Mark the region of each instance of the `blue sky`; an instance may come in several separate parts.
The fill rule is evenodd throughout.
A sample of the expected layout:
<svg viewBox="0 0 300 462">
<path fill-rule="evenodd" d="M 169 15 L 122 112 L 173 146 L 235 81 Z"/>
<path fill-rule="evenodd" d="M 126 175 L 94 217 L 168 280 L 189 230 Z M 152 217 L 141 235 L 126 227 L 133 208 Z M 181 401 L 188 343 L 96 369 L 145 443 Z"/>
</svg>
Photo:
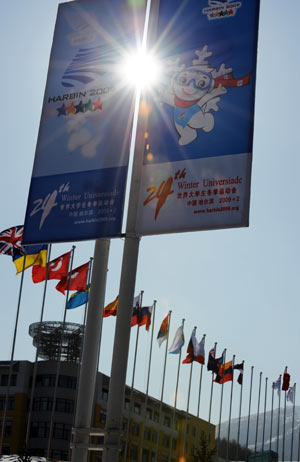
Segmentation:
<svg viewBox="0 0 300 462">
<path fill-rule="evenodd" d="M 141 243 L 136 286 L 136 292 L 144 290 L 144 304 L 150 304 L 157 298 L 157 306 L 155 334 L 167 310 L 172 309 L 171 338 L 184 317 L 186 348 L 193 326 L 198 326 L 197 335 L 199 339 L 206 332 L 206 352 L 218 341 L 218 354 L 227 347 L 227 359 L 236 354 L 236 362 L 245 361 L 245 397 L 243 413 L 247 414 L 250 365 L 254 365 L 254 393 L 256 397 L 260 370 L 272 382 L 288 365 L 292 383 L 300 382 L 299 359 L 299 203 L 298 199 L 299 179 L 299 105 L 298 77 L 300 73 L 299 56 L 300 35 L 298 21 L 300 10 L 299 0 L 261 0 L 258 54 L 252 179 L 249 228 L 148 237 L 143 238 Z M 0 128 L 2 148 L 2 165 L 0 186 L 2 201 L 0 230 L 23 223 L 36 143 L 58 0 L 11 0 L 2 4 L 0 22 L 0 79 L 1 97 Z M 1 316 L 0 320 L 1 360 L 7 360 L 10 356 L 20 277 L 16 277 L 14 267 L 9 257 L 1 256 L 0 263 Z M 42 296 L 42 285 L 32 285 L 30 269 L 25 277 L 15 358 L 33 360 L 35 353 L 28 332 L 29 323 L 38 321 Z M 122 238 L 111 242 L 106 302 L 113 300 L 118 292 L 123 244 Z M 109 375 L 115 319 L 109 318 L 104 321 L 99 370 Z M 63 316 L 64 298 L 55 289 L 52 280 L 47 293 L 45 320 L 61 320 Z M 145 391 L 149 336 L 141 329 L 136 381 L 137 388 Z M 160 394 L 164 347 L 155 346 L 150 393 L 157 398 Z M 177 357 L 168 355 L 165 401 L 172 402 L 176 378 Z M 93 252 L 93 242 L 76 243 L 74 266 L 79 266 L 89 259 Z M 205 370 L 200 417 L 207 418 L 210 376 Z M 179 406 L 185 407 L 189 366 L 182 366 Z M 200 368 L 195 364 L 190 411 L 196 412 Z M 136 331 L 132 330 L 131 346 L 128 367 L 128 382 L 131 382 L 133 347 Z M 219 388 L 215 387 L 216 391 L 213 407 L 213 423 L 218 422 Z M 77 309 L 67 315 L 70 322 L 82 322 L 83 310 Z M 52 256 L 56 256 L 70 248 L 70 244 L 58 244 L 53 246 Z M 229 385 L 224 386 L 224 418 L 228 418 Z M 234 384 L 233 417 L 237 415 L 239 387 Z M 254 400 L 253 413 L 258 408 Z"/>
</svg>

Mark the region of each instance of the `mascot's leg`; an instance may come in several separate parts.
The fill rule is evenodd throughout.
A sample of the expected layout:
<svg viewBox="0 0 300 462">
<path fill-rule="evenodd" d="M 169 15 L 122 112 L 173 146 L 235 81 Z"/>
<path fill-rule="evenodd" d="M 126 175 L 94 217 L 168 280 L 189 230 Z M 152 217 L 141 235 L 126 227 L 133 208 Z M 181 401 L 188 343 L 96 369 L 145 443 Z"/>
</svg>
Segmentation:
<svg viewBox="0 0 300 462">
<path fill-rule="evenodd" d="M 194 129 L 186 125 L 182 130 L 180 134 L 181 134 L 181 136 L 178 141 L 179 145 L 183 146 L 188 144 L 195 140 L 197 137 L 197 130 Z"/>
<path fill-rule="evenodd" d="M 188 123 L 189 126 L 194 129 L 201 129 L 206 132 L 210 132 L 214 127 L 214 118 L 212 114 L 208 113 L 203 113 L 200 109 L 199 112 L 193 115 L 193 116 Z"/>
</svg>

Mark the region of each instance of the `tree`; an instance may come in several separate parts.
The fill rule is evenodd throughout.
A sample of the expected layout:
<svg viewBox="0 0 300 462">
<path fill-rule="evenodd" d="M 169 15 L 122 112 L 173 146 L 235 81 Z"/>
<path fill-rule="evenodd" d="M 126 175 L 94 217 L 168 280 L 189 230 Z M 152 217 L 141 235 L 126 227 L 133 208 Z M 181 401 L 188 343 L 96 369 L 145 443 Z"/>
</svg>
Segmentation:
<svg viewBox="0 0 300 462">
<path fill-rule="evenodd" d="M 193 462 L 214 462 L 214 456 L 216 452 L 216 451 L 215 447 L 211 448 L 208 443 L 208 441 L 205 435 L 203 433 L 200 438 L 200 446 L 194 452 L 193 458 Z"/>
</svg>

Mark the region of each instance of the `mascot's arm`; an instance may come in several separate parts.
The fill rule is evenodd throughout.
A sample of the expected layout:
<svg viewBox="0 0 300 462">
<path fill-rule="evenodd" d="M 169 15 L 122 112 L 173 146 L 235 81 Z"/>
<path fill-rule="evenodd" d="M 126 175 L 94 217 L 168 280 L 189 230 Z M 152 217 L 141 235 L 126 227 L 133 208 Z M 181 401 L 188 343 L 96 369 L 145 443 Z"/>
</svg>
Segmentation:
<svg viewBox="0 0 300 462">
<path fill-rule="evenodd" d="M 216 111 L 219 109 L 217 105 L 220 99 L 218 96 L 227 93 L 226 87 L 225 89 L 222 85 L 223 84 L 219 84 L 217 88 L 213 88 L 210 92 L 206 93 L 199 101 L 198 103 L 199 107 L 203 109 L 205 113 L 212 109 Z"/>
</svg>

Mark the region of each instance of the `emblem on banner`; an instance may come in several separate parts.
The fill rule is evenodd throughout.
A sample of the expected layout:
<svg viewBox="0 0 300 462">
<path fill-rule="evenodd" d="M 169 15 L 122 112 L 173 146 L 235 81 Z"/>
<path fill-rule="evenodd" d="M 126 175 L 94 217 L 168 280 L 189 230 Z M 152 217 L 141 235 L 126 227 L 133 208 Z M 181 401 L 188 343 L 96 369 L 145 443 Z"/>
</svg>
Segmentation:
<svg viewBox="0 0 300 462">
<path fill-rule="evenodd" d="M 242 2 L 238 1 L 238 2 L 230 0 L 209 0 L 208 3 L 210 5 L 202 10 L 203 14 L 206 14 L 209 20 L 221 19 L 235 16 L 237 9 L 242 6 Z"/>
<path fill-rule="evenodd" d="M 250 83 L 250 73 L 238 79 L 233 77 L 233 69 L 226 67 L 224 63 L 221 64 L 218 70 L 210 65 L 207 59 L 213 53 L 208 51 L 208 46 L 206 45 L 200 50 L 195 50 L 196 58 L 192 60 L 192 65 L 179 64 L 179 58 L 168 61 L 168 73 L 171 77 L 170 81 L 164 88 L 160 96 L 160 101 L 174 108 L 173 111 L 174 123 L 176 130 L 179 135 L 178 144 L 182 146 L 188 145 L 198 138 L 198 131 L 206 132 L 210 132 L 214 129 L 215 119 L 212 111 L 219 111 L 219 104 L 222 95 L 227 94 L 227 88 L 242 87 Z"/>
</svg>

